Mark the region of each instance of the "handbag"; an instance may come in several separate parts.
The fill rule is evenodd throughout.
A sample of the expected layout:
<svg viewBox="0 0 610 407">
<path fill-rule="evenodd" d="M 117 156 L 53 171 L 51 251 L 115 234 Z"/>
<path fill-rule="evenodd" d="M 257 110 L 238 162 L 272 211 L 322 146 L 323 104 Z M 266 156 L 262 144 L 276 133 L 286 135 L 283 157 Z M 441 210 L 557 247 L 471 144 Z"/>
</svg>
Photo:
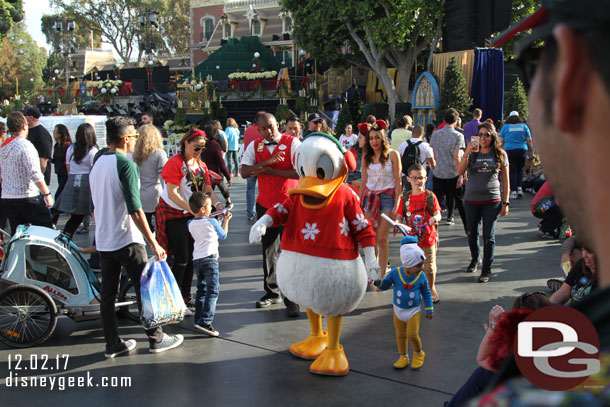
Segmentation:
<svg viewBox="0 0 610 407">
<path fill-rule="evenodd" d="M 153 328 L 172 323 L 177 323 L 183 320 L 186 312 L 186 307 L 177 283 L 170 269 L 165 260 L 155 261 L 151 258 L 148 262 L 140 278 L 141 302 L 142 302 L 141 323 L 147 329 Z"/>
</svg>

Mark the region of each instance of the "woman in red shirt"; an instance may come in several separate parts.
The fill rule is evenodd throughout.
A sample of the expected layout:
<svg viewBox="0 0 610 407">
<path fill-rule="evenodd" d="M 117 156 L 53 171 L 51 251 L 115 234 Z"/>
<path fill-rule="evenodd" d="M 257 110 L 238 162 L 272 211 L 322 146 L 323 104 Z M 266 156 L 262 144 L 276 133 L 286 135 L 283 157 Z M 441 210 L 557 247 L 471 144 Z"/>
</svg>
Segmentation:
<svg viewBox="0 0 610 407">
<path fill-rule="evenodd" d="M 166 251 L 168 255 L 174 253 L 174 263 L 172 270 L 188 307 L 194 309 L 194 302 L 191 298 L 190 293 L 193 276 L 192 254 L 193 250 L 193 240 L 188 230 L 187 222 L 194 216 L 188 204 L 188 200 L 194 191 L 202 191 L 210 194 L 216 209 L 222 209 L 223 205 L 219 201 L 211 186 L 208 168 L 204 162 L 200 159 L 200 155 L 206 145 L 206 134 L 202 131 L 195 128 L 188 131 L 179 142 L 180 152 L 167 161 L 160 176 L 165 180 L 165 185 L 156 210 L 156 236 L 159 243 Z"/>
</svg>

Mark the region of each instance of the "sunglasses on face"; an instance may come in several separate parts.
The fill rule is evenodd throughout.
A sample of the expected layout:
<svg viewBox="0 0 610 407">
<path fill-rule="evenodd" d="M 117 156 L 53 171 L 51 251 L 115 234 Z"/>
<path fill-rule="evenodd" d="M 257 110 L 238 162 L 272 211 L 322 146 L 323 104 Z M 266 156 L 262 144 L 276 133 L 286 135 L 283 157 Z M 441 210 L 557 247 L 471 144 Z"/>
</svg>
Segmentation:
<svg viewBox="0 0 610 407">
<path fill-rule="evenodd" d="M 491 134 L 487 133 L 479 132 L 478 135 L 480 137 L 491 137 Z"/>
</svg>

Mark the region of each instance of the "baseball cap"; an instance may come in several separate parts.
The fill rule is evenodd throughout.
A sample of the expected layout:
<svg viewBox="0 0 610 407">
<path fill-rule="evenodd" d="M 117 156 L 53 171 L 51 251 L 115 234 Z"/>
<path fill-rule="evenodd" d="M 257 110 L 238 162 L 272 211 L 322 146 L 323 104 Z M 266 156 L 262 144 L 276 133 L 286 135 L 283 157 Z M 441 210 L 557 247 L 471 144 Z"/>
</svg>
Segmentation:
<svg viewBox="0 0 610 407">
<path fill-rule="evenodd" d="M 516 111 L 512 111 L 509 113 L 509 117 L 514 116 L 519 116 L 519 113 Z"/>
<path fill-rule="evenodd" d="M 542 0 L 541 7 L 528 17 L 513 25 L 493 39 L 492 46 L 499 47 L 516 36 L 518 34 L 526 30 L 533 29 L 532 33 L 523 39 L 532 41 L 539 38 L 542 38 L 550 34 L 555 25 L 562 23 L 567 24 L 573 28 L 582 28 L 590 26 L 604 25 L 610 23 L 610 2 L 606 1 L 592 0 Z"/>
<path fill-rule="evenodd" d="M 314 113 L 308 116 L 308 121 L 312 121 L 316 122 L 321 121 L 323 120 L 321 116 L 320 116 L 316 113 Z"/>
<path fill-rule="evenodd" d="M 40 118 L 41 114 L 40 110 L 34 106 L 29 106 L 27 107 L 26 107 L 23 114 L 25 115 L 23 116 L 31 116 L 37 119 Z"/>
</svg>

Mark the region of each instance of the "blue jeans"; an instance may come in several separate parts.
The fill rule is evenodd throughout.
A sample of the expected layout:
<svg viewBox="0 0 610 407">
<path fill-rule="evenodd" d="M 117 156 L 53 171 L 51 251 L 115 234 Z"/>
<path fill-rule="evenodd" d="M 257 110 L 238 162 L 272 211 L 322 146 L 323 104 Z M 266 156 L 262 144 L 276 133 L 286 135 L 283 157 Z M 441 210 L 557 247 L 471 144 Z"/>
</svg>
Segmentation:
<svg viewBox="0 0 610 407">
<path fill-rule="evenodd" d="M 237 157 L 238 151 L 234 150 L 228 150 L 226 154 L 226 159 L 225 159 L 228 170 L 232 175 L 237 174 L 239 171 L 239 163 Z"/>
<path fill-rule="evenodd" d="M 513 150 L 506 150 L 509 162 L 510 183 L 510 187 L 511 191 L 516 191 L 518 187 L 522 187 L 522 183 L 526 158 L 526 149 L 515 149 Z"/>
<path fill-rule="evenodd" d="M 195 259 L 193 263 L 197 278 L 197 288 L 195 300 L 195 313 L 194 320 L 196 324 L 211 324 L 214 318 L 217 300 L 219 293 L 219 274 L 218 255 L 214 254 L 200 259 Z"/>
<path fill-rule="evenodd" d="M 477 260 L 480 256 L 480 252 L 478 239 L 479 235 L 479 226 L 482 220 L 482 226 L 484 247 L 482 267 L 482 271 L 491 271 L 491 267 L 493 262 L 495 245 L 495 229 L 497 220 L 501 207 L 501 202 L 497 202 L 484 204 L 475 204 L 468 202 L 464 202 L 467 225 L 468 241 L 472 259 Z"/>
<path fill-rule="evenodd" d="M 256 216 L 256 206 L 255 193 L 256 187 L 257 177 L 248 177 L 247 180 L 246 202 L 247 216 L 250 217 Z"/>
<path fill-rule="evenodd" d="M 447 405 L 447 407 L 459 407 L 467 404 L 468 401 L 482 394 L 486 387 L 492 380 L 495 374 L 481 367 L 477 367 L 473 372 L 469 378 L 453 397 L 451 399 Z"/>
</svg>

